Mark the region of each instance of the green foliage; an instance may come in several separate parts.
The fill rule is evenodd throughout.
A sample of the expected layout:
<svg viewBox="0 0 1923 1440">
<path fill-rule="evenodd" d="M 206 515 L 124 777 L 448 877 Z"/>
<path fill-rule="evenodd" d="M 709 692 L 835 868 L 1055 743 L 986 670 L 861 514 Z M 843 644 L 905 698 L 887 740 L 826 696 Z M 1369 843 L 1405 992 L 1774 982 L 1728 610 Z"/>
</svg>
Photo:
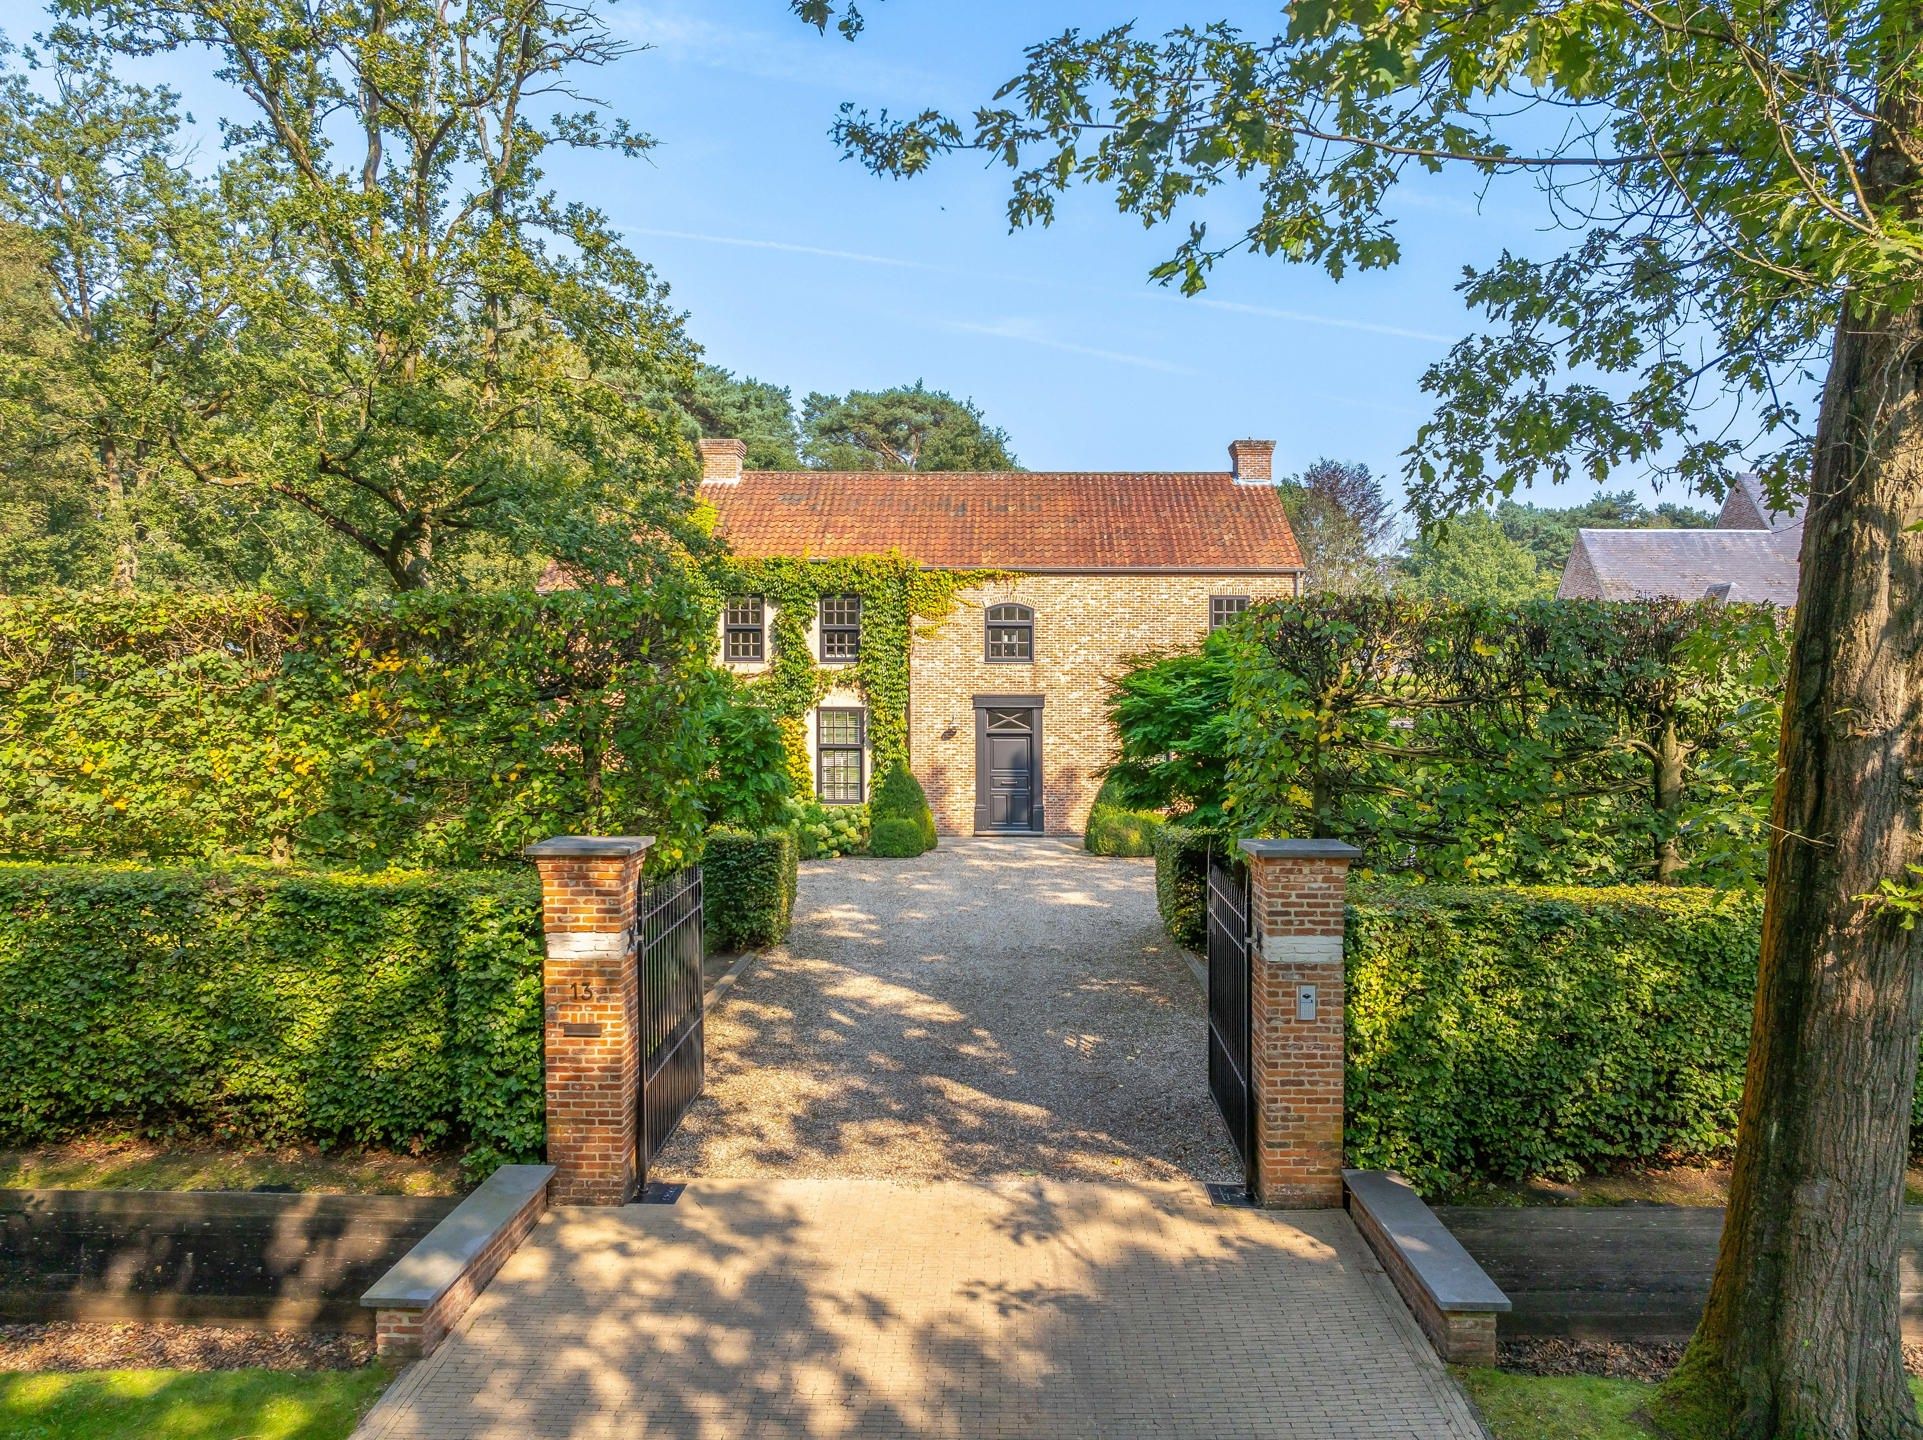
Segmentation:
<svg viewBox="0 0 1923 1440">
<path fill-rule="evenodd" d="M 1146 857 L 1153 854 L 1154 839 L 1165 823 L 1163 816 L 1155 811 L 1129 808 L 1121 802 L 1120 787 L 1112 776 L 1105 781 L 1092 806 L 1085 830 L 1084 845 L 1089 853 L 1106 856 Z"/>
<path fill-rule="evenodd" d="M 916 622 L 942 620 L 952 612 L 959 592 L 1000 576 L 993 571 L 927 571 L 902 555 L 836 559 L 711 557 L 702 570 L 716 604 L 730 596 L 760 595 L 771 607 L 768 668 L 743 680 L 748 692 L 777 719 L 789 748 L 791 771 L 808 777 L 805 718 L 831 688 L 852 685 L 866 700 L 873 773 L 882 774 L 906 759 L 910 641 Z M 862 600 L 860 657 L 853 665 L 822 666 L 813 659 L 808 635 L 823 596 L 857 595 Z"/>
<path fill-rule="evenodd" d="M 1362 847 L 1367 866 L 1435 879 L 1597 883 L 1637 879 L 1743 886 L 1761 883 L 1786 647 L 1777 612 L 1744 606 L 1539 601 L 1513 607 L 1442 605 L 1366 596 L 1261 605 L 1231 629 L 1227 810 L 1237 834 L 1338 837 Z"/>
<path fill-rule="evenodd" d="M 539 1157 L 543 1139 L 540 892 L 533 871 L 320 873 L 264 870 L 192 871 L 91 866 L 0 865 L 0 1007 L 10 1018 L 10 1041 L 0 1051 L 0 1143 L 29 1144 L 112 1123 L 154 1132 L 231 1133 L 253 1138 L 406 1146 L 466 1145 L 472 1165 Z"/>
<path fill-rule="evenodd" d="M 869 839 L 869 808 L 865 805 L 824 805 L 811 799 L 804 802 L 790 801 L 789 822 L 796 835 L 802 859 L 808 860 L 837 857 L 861 852 L 867 847 Z"/>
<path fill-rule="evenodd" d="M 1376 592 L 1385 586 L 1386 551 L 1394 526 L 1393 512 L 1378 480 L 1365 465 L 1318 458 L 1299 475 L 1280 482 L 1278 488 L 1306 568 L 1304 579 L 1308 593 Z"/>
<path fill-rule="evenodd" d="M 896 816 L 872 819 L 869 852 L 876 856 L 891 858 L 912 858 L 921 855 L 927 848 L 920 825 L 912 818 Z"/>
<path fill-rule="evenodd" d="M 777 945 L 788 934 L 796 895 L 798 848 L 794 833 L 782 828 L 755 835 L 741 830 L 719 829 L 709 833 L 702 858 L 705 920 L 708 947 L 712 950 L 745 950 Z"/>
<path fill-rule="evenodd" d="M 914 385 L 873 392 L 852 391 L 843 397 L 811 392 L 802 405 L 803 456 L 813 468 L 867 471 L 942 471 L 1007 470 L 1017 468 L 1005 432 L 988 424 L 972 401 L 958 400 L 945 392 L 927 390 L 919 380 Z"/>
<path fill-rule="evenodd" d="M 1646 507 L 1631 490 L 1602 493 L 1577 506 L 1553 507 L 1504 499 L 1495 506 L 1493 516 L 1504 535 L 1530 551 L 1544 575 L 1561 576 L 1580 528 L 1640 529 L 1711 528 L 1717 523 L 1714 513 L 1669 501 Z"/>
<path fill-rule="evenodd" d="M 69 8 L 37 57 L 55 84 L 19 66 L 0 80 L 0 217 L 33 231 L 73 362 L 36 391 L 48 433 L 64 438 L 102 505 L 98 525 L 121 585 L 137 585 L 153 517 L 160 586 L 195 513 L 231 548 L 279 583 L 333 580 L 405 589 L 533 582 L 550 557 L 598 576 L 645 580 L 664 543 L 683 542 L 691 457 L 668 412 L 645 398 L 685 380 L 692 354 L 663 287 L 597 209 L 553 192 L 547 151 L 580 148 L 638 154 L 649 143 L 623 123 L 561 101 L 625 49 L 594 3 L 558 14 L 488 1 L 452 8 L 410 3 L 372 13 L 346 0 L 269 0 L 239 20 L 214 0 L 108 4 Z M 193 164 L 173 95 L 118 84 L 115 62 L 187 55 L 225 81 L 224 146 L 210 165 Z M 255 511 L 279 516 L 266 545 L 245 536 Z M 313 562 L 312 553 L 352 559 L 346 576 Z"/>
<path fill-rule="evenodd" d="M 880 844 L 880 827 L 884 821 L 907 820 L 914 825 L 919 847 L 917 854 L 936 848 L 938 838 L 932 812 L 922 787 L 905 762 L 897 761 L 883 775 L 872 796 L 870 809 L 875 831 L 875 844 Z"/>
<path fill-rule="evenodd" d="M 646 594 L 614 589 L 462 596 L 419 594 L 355 604 L 287 602 L 256 595 L 118 601 L 79 597 L 0 601 L 0 853 L 47 859 L 259 856 L 331 863 L 465 864 L 514 858 L 526 843 L 558 833 L 656 833 L 661 865 L 684 859 L 704 827 L 702 778 L 714 762 L 705 727 L 720 700 L 708 661 L 713 620 L 687 584 L 668 577 Z M 752 748 L 767 764 L 765 726 L 723 727 L 730 756 Z M 739 796 L 734 808 L 761 815 L 768 795 Z"/>
<path fill-rule="evenodd" d="M 1421 1188 L 1443 1188 L 1464 1178 L 1570 1174 L 1614 1161 L 1722 1153 L 1734 1144 L 1760 941 L 1761 899 L 1758 894 L 1648 887 L 1530 889 L 1381 885 L 1351 898 L 1347 939 L 1348 1149 L 1350 1164 L 1401 1171 Z"/>
<path fill-rule="evenodd" d="M 709 671 L 703 727 L 708 737 L 710 762 L 702 783 L 701 812 L 710 826 L 757 833 L 786 823 L 793 787 L 785 738 L 778 720 L 746 693 L 737 678 L 724 670 Z"/>
<path fill-rule="evenodd" d="M 1210 852 L 1225 853 L 1232 842 L 1221 833 L 1167 822 L 1154 833 L 1151 843 L 1156 864 L 1156 897 L 1161 918 L 1172 939 L 1192 950 L 1203 953 L 1207 944 L 1207 875 Z"/>
<path fill-rule="evenodd" d="M 745 376 L 737 377 L 721 367 L 701 363 L 695 367 L 690 385 L 676 398 L 702 438 L 739 439 L 746 445 L 745 468 L 760 470 L 794 470 L 802 468 L 799 430 L 789 388 Z"/>
<path fill-rule="evenodd" d="M 1119 755 L 1102 789 L 1124 808 L 1182 814 L 1186 823 L 1211 829 L 1224 823 L 1231 725 L 1230 704 L 1235 656 L 1231 626 L 1211 633 L 1196 651 L 1138 658 L 1109 684 L 1108 711 L 1119 741 Z"/>
<path fill-rule="evenodd" d="M 1510 538 L 1486 511 L 1471 511 L 1427 527 L 1412 545 L 1402 564 L 1397 588 L 1414 595 L 1459 603 L 1511 604 L 1554 594 L 1561 574 L 1543 569 L 1528 549 Z"/>
</svg>

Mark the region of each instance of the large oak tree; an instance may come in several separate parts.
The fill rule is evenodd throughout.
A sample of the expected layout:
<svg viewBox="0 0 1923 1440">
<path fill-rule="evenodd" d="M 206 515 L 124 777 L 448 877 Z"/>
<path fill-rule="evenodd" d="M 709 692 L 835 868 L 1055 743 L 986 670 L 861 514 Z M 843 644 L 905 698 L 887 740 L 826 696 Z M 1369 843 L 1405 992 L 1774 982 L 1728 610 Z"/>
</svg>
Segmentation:
<svg viewBox="0 0 1923 1440">
<path fill-rule="evenodd" d="M 1011 221 L 1047 223 L 1063 190 L 1093 185 L 1148 223 L 1189 222 L 1160 277 L 1195 291 L 1219 257 L 1239 249 L 1319 265 L 1332 274 L 1395 262 L 1402 247 L 1383 202 L 1411 170 L 1534 175 L 1571 243 L 1551 259 L 1504 253 L 1470 276 L 1464 294 L 1490 322 L 1425 377 L 1438 408 L 1411 448 L 1411 492 L 1429 513 L 1446 513 L 1539 479 L 1606 478 L 1625 465 L 1663 466 L 1712 488 L 1739 457 L 1761 465 L 1781 502 L 1805 487 L 1809 503 L 1774 809 L 1759 982 L 1731 1200 L 1710 1301 L 1685 1365 L 1664 1393 L 1664 1419 L 1679 1430 L 1740 1436 L 1887 1437 L 1920 1433 L 1899 1346 L 1899 1231 L 1923 1002 L 1914 881 L 1923 848 L 1923 8 L 1913 0 L 1295 0 L 1279 33 L 1248 33 L 1224 21 L 1144 35 L 1131 26 L 1040 40 L 1019 74 L 970 117 L 843 114 L 839 138 L 883 175 L 913 175 L 946 151 L 975 150 L 1012 169 Z M 1248 227 L 1218 236 L 1193 202 L 1232 185 L 1254 202 Z M 859 25 L 826 0 L 794 0 L 804 20 Z M 1821 408 L 1806 417 L 1794 397 L 1819 376 Z"/>
</svg>

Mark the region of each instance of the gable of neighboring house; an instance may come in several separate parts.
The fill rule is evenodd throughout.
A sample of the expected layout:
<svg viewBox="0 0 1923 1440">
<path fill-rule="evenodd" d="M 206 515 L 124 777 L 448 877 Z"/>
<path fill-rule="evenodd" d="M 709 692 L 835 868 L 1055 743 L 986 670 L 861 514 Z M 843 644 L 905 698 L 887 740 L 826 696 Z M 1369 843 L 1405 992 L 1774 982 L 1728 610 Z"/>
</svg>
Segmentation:
<svg viewBox="0 0 1923 1440">
<path fill-rule="evenodd" d="M 1235 441 L 1229 470 L 1169 472 L 761 472 L 744 470 L 740 442 L 703 440 L 704 477 L 699 496 L 716 512 L 718 534 L 746 558 L 836 559 L 897 553 L 928 569 L 1011 572 L 960 594 L 954 614 L 911 639 L 908 755 L 944 833 L 1062 833 L 1080 830 L 1116 745 L 1106 712 L 1108 683 L 1133 656 L 1195 643 L 1253 602 L 1299 594 L 1302 558 L 1271 475 L 1272 441 Z M 830 804 L 866 799 L 865 699 L 850 682 L 835 685 L 805 720 L 817 794 Z M 832 671 L 841 639 L 828 633 L 826 612 L 808 619 L 814 659 Z M 750 618 L 741 623 L 739 651 L 760 654 Z M 743 617 L 767 615 L 760 599 L 736 596 Z"/>
</svg>

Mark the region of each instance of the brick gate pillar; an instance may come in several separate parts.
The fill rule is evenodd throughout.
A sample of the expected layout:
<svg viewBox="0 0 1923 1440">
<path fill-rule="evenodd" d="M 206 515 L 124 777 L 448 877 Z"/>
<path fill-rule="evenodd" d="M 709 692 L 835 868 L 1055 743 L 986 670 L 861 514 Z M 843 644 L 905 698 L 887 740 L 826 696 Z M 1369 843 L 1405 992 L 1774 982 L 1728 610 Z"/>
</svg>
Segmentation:
<svg viewBox="0 0 1923 1440">
<path fill-rule="evenodd" d="M 542 883 L 545 954 L 543 969 L 546 1144 L 548 1162 L 556 1168 L 549 1194 L 555 1204 L 621 1205 L 632 1197 L 637 1173 L 638 981 L 635 960 L 637 891 L 643 859 L 654 838 L 561 836 L 528 846 L 523 852 L 536 866 Z"/>
<path fill-rule="evenodd" d="M 1338 1207 L 1343 1204 L 1344 1040 L 1345 985 L 1343 947 L 1347 870 L 1360 851 L 1338 840 L 1257 840 L 1240 841 L 1249 863 L 1251 925 L 1250 1064 L 1255 1116 L 1256 1196 L 1262 1205 L 1287 1208 Z"/>
</svg>

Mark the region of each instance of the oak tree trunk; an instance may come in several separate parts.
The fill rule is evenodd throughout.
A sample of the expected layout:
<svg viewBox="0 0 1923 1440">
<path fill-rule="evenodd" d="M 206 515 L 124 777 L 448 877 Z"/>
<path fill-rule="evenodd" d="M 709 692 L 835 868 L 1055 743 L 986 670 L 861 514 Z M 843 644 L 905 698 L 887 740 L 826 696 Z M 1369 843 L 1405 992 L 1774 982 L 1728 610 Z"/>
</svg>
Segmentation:
<svg viewBox="0 0 1923 1440">
<path fill-rule="evenodd" d="M 1923 539 L 1913 528 L 1923 523 L 1923 314 L 1847 316 L 1840 322 L 1819 420 L 1775 793 L 1761 960 L 1730 1204 L 1708 1306 L 1684 1365 L 1658 1402 L 1658 1419 L 1681 1433 L 1861 1440 L 1923 1436 L 1905 1378 L 1899 1327 L 1899 1230 L 1923 1005 L 1922 932 L 1903 929 L 1900 911 L 1870 898 L 1886 878 L 1915 883 L 1923 777 Z"/>
</svg>

